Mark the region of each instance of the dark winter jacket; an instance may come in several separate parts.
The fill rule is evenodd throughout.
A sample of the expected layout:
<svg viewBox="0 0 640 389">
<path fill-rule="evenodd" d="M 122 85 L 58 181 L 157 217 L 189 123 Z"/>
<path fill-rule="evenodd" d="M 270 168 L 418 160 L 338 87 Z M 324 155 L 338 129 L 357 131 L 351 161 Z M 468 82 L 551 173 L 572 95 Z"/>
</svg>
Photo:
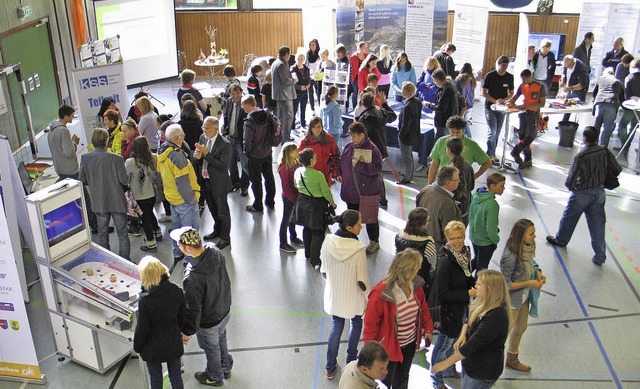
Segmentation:
<svg viewBox="0 0 640 389">
<path fill-rule="evenodd" d="M 186 320 L 182 332 L 186 335 L 191 336 L 200 328 L 210 328 L 216 326 L 229 314 L 231 305 L 231 289 L 230 280 L 225 265 L 225 257 L 217 248 L 207 247 L 200 256 L 193 258 L 192 263 L 188 264 L 185 270 L 183 285 L 187 307 Z"/>
<path fill-rule="evenodd" d="M 573 53 L 573 57 L 580 60 L 581 61 L 588 67 L 590 67 L 590 62 L 593 45 L 591 45 L 587 50 L 586 45 L 584 41 L 574 49 Z"/>
<path fill-rule="evenodd" d="M 229 98 L 225 107 L 223 115 L 224 117 L 224 124 L 221 133 L 227 137 L 231 137 L 229 124 L 232 117 L 234 102 Z M 240 104 L 235 108 L 238 110 L 236 116 L 237 119 L 236 124 L 236 134 L 232 137 L 239 138 L 242 142 L 243 132 L 243 123 L 247 116 L 245 112 L 242 108 Z"/>
<path fill-rule="evenodd" d="M 554 53 L 550 50 L 546 56 L 547 62 L 547 72 L 545 82 L 545 86 L 549 87 L 554 76 L 555 76 L 556 64 L 556 59 Z M 532 59 L 533 67 L 535 69 L 542 54 L 537 50 Z"/>
<path fill-rule="evenodd" d="M 577 98 L 581 101 L 585 101 L 588 89 L 589 83 L 589 71 L 584 63 L 576 59 L 573 71 L 569 80 L 566 79 L 567 71 L 566 66 L 563 71 L 563 75 L 565 80 L 565 84 L 569 86 L 581 85 L 581 89 L 577 90 L 571 90 L 566 97 L 571 98 Z"/>
<path fill-rule="evenodd" d="M 435 276 L 436 262 L 437 253 L 435 248 L 435 244 L 432 238 L 427 235 L 417 235 L 409 234 L 404 231 L 399 231 L 395 238 L 396 253 L 400 252 L 408 248 L 413 248 L 422 254 L 423 260 L 418 275 L 423 278 L 425 282 L 424 287 L 425 297 L 428 301 L 429 295 L 429 291 L 431 287 L 432 281 Z"/>
<path fill-rule="evenodd" d="M 401 110 L 398 121 L 399 139 L 404 145 L 415 145 L 420 134 L 420 121 L 422 110 L 422 104 L 419 98 L 414 95 L 413 97 L 406 99 Z"/>
<path fill-rule="evenodd" d="M 453 79 L 455 79 L 457 76 L 455 69 L 455 65 L 453 60 L 451 56 L 444 52 L 440 51 L 433 56 L 438 60 L 441 67 L 445 74 Z"/>
<path fill-rule="evenodd" d="M 436 274 L 433 292 L 435 295 L 435 306 L 441 305 L 441 327 L 440 332 L 451 338 L 457 338 L 461 331 L 467 307 L 469 303 L 469 296 L 468 291 L 475 285 L 475 279 L 471 276 L 466 276 L 462 268 L 457 261 L 453 253 L 443 246 L 438 253 L 438 260 L 436 268 Z M 466 247 L 467 253 L 470 248 Z"/>
<path fill-rule="evenodd" d="M 362 122 L 366 126 L 368 136 L 377 147 L 381 154 L 383 159 L 388 157 L 386 137 L 386 124 L 396 120 L 397 116 L 393 110 L 386 103 L 380 108 L 373 106 L 368 108 L 357 117 L 356 120 Z"/>
<path fill-rule="evenodd" d="M 269 157 L 272 153 L 272 149 L 266 140 L 270 116 L 268 112 L 260 108 L 249 113 L 244 123 L 244 142 L 243 149 L 246 155 L 251 158 L 255 158 L 259 159 Z"/>
<path fill-rule="evenodd" d="M 604 68 L 610 67 L 614 69 L 614 71 L 618 63 L 620 63 L 623 56 L 628 53 L 623 47 L 620 51 L 617 52 L 613 49 L 607 52 L 605 56 L 602 61 L 602 64 Z"/>
<path fill-rule="evenodd" d="M 435 112 L 434 123 L 436 127 L 446 127 L 446 122 L 451 116 L 458 115 L 459 111 L 457 93 L 457 91 L 452 83 L 447 81 L 439 90 L 436 95 L 435 104 L 431 104 L 430 108 Z"/>
<path fill-rule="evenodd" d="M 143 292 L 139 301 L 138 319 L 134 337 L 134 351 L 140 354 L 143 360 L 149 362 L 167 362 L 181 357 L 184 353 L 181 332 L 185 322 L 186 306 L 183 291 L 176 285 L 170 282 L 165 275 L 160 283 L 147 292 Z"/>
<path fill-rule="evenodd" d="M 200 137 L 203 133 L 202 127 L 204 122 L 199 118 L 181 118 L 178 123 L 182 128 L 184 132 L 185 136 L 184 140 L 191 149 L 195 151 L 195 144 L 199 142 Z"/>
</svg>

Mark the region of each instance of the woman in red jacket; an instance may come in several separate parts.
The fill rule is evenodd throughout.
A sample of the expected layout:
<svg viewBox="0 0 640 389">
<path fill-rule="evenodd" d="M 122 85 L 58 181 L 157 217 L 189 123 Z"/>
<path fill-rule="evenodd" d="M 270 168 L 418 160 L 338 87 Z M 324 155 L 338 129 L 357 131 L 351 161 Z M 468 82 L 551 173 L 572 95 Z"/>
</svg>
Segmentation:
<svg viewBox="0 0 640 389">
<path fill-rule="evenodd" d="M 317 160 L 315 169 L 323 173 L 329 186 L 332 184 L 332 176 L 338 181 L 342 181 L 339 173 L 340 157 L 340 152 L 333 136 L 326 132 L 323 128 L 322 119 L 316 116 L 311 119 L 305 138 L 301 142 L 298 148 L 298 152 L 306 148 L 310 148 L 314 151 Z"/>
<path fill-rule="evenodd" d="M 368 85 L 368 74 L 372 73 L 376 74 L 380 79 L 381 74 L 377 67 L 377 62 L 378 58 L 373 54 L 369 53 L 361 65 L 358 74 L 358 79 L 359 91 L 363 91 Z"/>
<path fill-rule="evenodd" d="M 382 343 L 389 355 L 388 373 L 383 382 L 387 387 L 392 386 L 393 389 L 406 389 L 408 385 L 410 367 L 416 350 L 420 345 L 422 336 L 424 336 L 426 346 L 431 345 L 433 325 L 422 286 L 425 281 L 417 275 L 422 263 L 422 256 L 417 250 L 409 248 L 397 253 L 390 266 L 386 277 L 373 288 L 370 294 L 364 321 L 363 342 L 376 341 Z"/>
</svg>

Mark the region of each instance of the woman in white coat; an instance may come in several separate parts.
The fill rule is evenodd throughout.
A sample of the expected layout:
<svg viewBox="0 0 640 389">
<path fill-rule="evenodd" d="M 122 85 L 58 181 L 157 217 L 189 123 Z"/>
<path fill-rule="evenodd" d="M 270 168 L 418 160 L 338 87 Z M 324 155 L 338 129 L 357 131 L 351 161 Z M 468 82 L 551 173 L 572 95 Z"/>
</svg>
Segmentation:
<svg viewBox="0 0 640 389">
<path fill-rule="evenodd" d="M 326 281 L 324 293 L 324 309 L 332 318 L 333 323 L 328 342 L 326 377 L 332 380 L 338 367 L 337 358 L 340 340 L 344 328 L 345 320 L 349 319 L 351 326 L 349 334 L 346 363 L 356 360 L 358 352 L 357 348 L 363 325 L 362 319 L 367 303 L 367 295 L 370 289 L 370 285 L 366 262 L 365 246 L 357 239 L 362 227 L 360 213 L 354 210 L 347 210 L 339 216 L 339 229 L 335 234 L 327 235 L 321 250 L 322 265 L 320 270 Z"/>
</svg>

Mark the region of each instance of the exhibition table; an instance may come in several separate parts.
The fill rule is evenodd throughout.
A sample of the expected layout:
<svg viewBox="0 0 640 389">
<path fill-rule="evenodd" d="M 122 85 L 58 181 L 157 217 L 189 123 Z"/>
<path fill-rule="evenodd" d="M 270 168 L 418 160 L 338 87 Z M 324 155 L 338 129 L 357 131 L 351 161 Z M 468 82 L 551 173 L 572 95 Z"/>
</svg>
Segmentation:
<svg viewBox="0 0 640 389">
<path fill-rule="evenodd" d="M 510 164 L 505 162 L 506 158 L 506 147 L 509 142 L 510 130 L 510 114 L 522 112 L 515 108 L 510 108 L 505 105 L 499 104 L 492 104 L 491 109 L 497 112 L 505 113 L 506 118 L 504 128 L 503 150 L 498 170 L 499 171 L 509 170 L 515 173 L 517 171 Z M 540 109 L 541 115 L 568 114 L 576 113 L 591 112 L 593 108 L 593 104 L 578 104 L 562 107 L 553 106 L 552 104 L 561 104 L 565 101 L 561 99 L 547 99 L 546 103 L 551 104 Z"/>
</svg>

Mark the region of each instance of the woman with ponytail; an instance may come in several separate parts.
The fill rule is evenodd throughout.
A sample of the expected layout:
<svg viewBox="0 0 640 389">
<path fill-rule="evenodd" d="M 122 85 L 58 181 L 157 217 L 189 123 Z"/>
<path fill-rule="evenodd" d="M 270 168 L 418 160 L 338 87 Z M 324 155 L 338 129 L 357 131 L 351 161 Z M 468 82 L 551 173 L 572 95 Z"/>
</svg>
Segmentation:
<svg viewBox="0 0 640 389">
<path fill-rule="evenodd" d="M 362 227 L 359 211 L 347 210 L 338 217 L 339 228 L 335 234 L 327 235 L 321 249 L 321 272 L 326 281 L 324 292 L 324 308 L 326 313 L 332 316 L 332 327 L 329 337 L 327 354 L 326 375 L 328 379 L 332 379 L 338 366 L 337 359 L 340 340 L 344 328 L 345 320 L 349 319 L 351 325 L 349 335 L 346 364 L 357 359 L 358 352 L 357 348 L 362 330 L 362 316 L 365 310 L 367 301 L 366 297 L 370 289 L 370 285 L 366 261 L 365 246 L 357 239 Z"/>
<path fill-rule="evenodd" d="M 380 72 L 380 76 L 378 84 L 378 91 L 383 92 L 388 99 L 391 83 L 391 73 L 394 62 L 390 54 L 390 49 L 388 45 L 384 44 L 380 46 L 379 54 L 379 58 L 376 65 L 379 72 Z"/>
<path fill-rule="evenodd" d="M 510 304 L 509 294 L 505 280 L 501 273 L 495 270 L 484 270 L 479 272 L 476 284 L 476 299 L 470 304 L 468 321 L 463 326 L 459 338 L 454 344 L 455 353 L 445 360 L 436 364 L 432 368 L 432 373 L 436 374 L 445 370 L 461 359 L 463 368 L 462 389 L 479 389 L 490 388 L 503 372 L 504 346 L 509 329 L 509 321 L 508 308 Z"/>
<path fill-rule="evenodd" d="M 462 155 L 463 147 L 463 142 L 460 138 L 450 137 L 446 143 L 446 152 L 450 159 L 450 164 L 458 169 L 460 173 L 458 178 L 460 179 L 458 187 L 454 193 L 454 199 L 460 203 L 459 207 L 461 210 L 462 220 L 465 225 L 468 225 L 470 201 L 475 184 L 473 169 L 470 164 L 466 162 Z"/>
</svg>

